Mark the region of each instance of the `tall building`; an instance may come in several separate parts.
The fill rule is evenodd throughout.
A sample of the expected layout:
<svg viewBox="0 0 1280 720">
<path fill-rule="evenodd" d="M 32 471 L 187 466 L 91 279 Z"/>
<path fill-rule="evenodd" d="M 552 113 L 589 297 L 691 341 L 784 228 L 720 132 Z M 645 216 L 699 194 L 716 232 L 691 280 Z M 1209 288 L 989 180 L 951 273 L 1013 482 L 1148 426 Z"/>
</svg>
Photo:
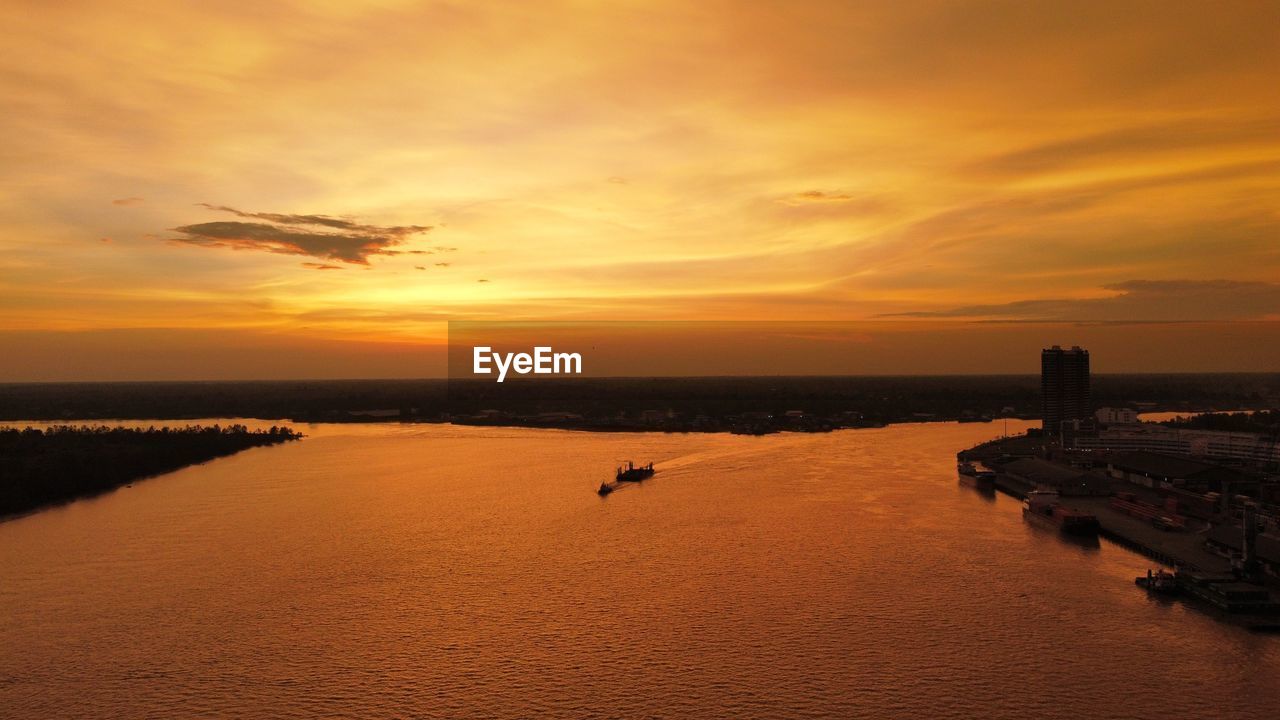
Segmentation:
<svg viewBox="0 0 1280 720">
<path fill-rule="evenodd" d="M 1088 351 L 1075 345 L 1067 351 L 1056 345 L 1051 348 L 1042 350 L 1041 365 L 1042 407 L 1043 428 L 1046 436 L 1055 437 L 1059 436 L 1064 421 L 1081 420 L 1092 417 L 1090 398 L 1090 368 Z"/>
</svg>

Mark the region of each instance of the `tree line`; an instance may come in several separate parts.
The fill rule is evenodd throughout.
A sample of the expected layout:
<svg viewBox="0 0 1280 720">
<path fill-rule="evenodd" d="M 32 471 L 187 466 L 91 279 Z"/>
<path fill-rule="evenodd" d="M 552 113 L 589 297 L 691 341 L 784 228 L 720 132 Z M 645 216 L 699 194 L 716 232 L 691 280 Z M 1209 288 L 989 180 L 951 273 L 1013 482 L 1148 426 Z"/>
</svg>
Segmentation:
<svg viewBox="0 0 1280 720">
<path fill-rule="evenodd" d="M 289 427 L 272 427 L 267 430 L 250 430 L 242 424 L 226 425 L 140 428 L 79 425 L 63 425 L 46 428 L 0 429 L 0 516 L 24 513 L 41 507 L 103 492 L 142 478 L 165 473 L 258 446 L 266 446 L 298 439 L 303 436 Z"/>
</svg>

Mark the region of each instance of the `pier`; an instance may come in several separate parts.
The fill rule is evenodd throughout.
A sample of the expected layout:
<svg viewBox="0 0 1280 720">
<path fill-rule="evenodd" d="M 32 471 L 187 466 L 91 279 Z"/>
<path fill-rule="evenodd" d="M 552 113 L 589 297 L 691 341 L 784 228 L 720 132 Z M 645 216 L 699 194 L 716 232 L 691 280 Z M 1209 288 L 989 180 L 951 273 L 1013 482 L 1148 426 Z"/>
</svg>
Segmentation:
<svg viewBox="0 0 1280 720">
<path fill-rule="evenodd" d="M 1111 496 L 1103 497 L 1063 497 L 1061 503 L 1069 507 L 1093 514 L 1099 522 L 1099 535 L 1116 544 L 1149 557 L 1163 564 L 1200 572 L 1217 573 L 1230 572 L 1231 566 L 1228 560 L 1207 550 L 1204 545 L 1206 539 L 1202 533 L 1183 530 L 1162 530 L 1146 522 L 1115 510 L 1110 504 Z M 1036 488 L 1005 473 L 998 473 L 994 483 L 995 488 L 1007 495 L 1023 501 L 1028 493 Z"/>
<path fill-rule="evenodd" d="M 1110 505 L 1110 498 L 1071 498 L 1069 505 L 1094 515 L 1098 520 L 1100 528 L 1099 534 L 1117 544 L 1145 555 L 1168 566 L 1175 566 L 1188 570 L 1209 573 L 1226 573 L 1231 571 L 1230 561 L 1205 549 L 1205 536 L 1198 532 L 1159 529 L 1146 522 L 1113 509 Z"/>
</svg>

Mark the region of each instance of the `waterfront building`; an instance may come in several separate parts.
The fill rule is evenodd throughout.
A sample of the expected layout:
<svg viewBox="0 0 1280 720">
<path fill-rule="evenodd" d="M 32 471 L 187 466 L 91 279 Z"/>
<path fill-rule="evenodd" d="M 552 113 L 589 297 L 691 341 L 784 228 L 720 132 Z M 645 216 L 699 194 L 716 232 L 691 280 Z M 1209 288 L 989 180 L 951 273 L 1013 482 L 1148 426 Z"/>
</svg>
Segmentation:
<svg viewBox="0 0 1280 720">
<path fill-rule="evenodd" d="M 1211 550 L 1225 557 L 1238 558 L 1242 555 L 1244 543 L 1244 531 L 1238 524 L 1221 524 L 1213 527 L 1206 533 L 1206 546 Z M 1266 534 L 1258 534 L 1256 541 L 1257 559 L 1262 570 L 1272 576 L 1280 577 L 1280 535 Z"/>
<path fill-rule="evenodd" d="M 1251 479 L 1247 475 L 1235 469 L 1193 460 L 1185 456 L 1166 455 L 1147 451 L 1114 452 L 1106 460 L 1107 472 L 1111 477 L 1153 489 L 1184 488 L 1201 492 L 1240 488 Z"/>
<path fill-rule="evenodd" d="M 1098 409 L 1095 413 L 1095 417 L 1099 423 L 1103 425 L 1122 424 L 1131 424 L 1139 422 L 1137 410 L 1129 408 L 1117 408 L 1105 407 Z"/>
<path fill-rule="evenodd" d="M 1072 443 L 1079 450 L 1142 451 L 1207 458 L 1243 460 L 1256 463 L 1269 464 L 1280 463 L 1280 444 L 1274 436 L 1255 433 L 1176 428 L 1162 425 L 1145 424 L 1113 425 L 1091 434 L 1075 436 Z"/>
<path fill-rule="evenodd" d="M 1090 363 L 1088 351 L 1076 346 L 1066 350 L 1058 345 L 1042 350 L 1041 363 L 1042 425 L 1044 435 L 1050 439 L 1060 438 L 1065 421 L 1093 419 L 1090 398 Z"/>
<path fill-rule="evenodd" d="M 1109 496 L 1112 490 L 1111 483 L 1104 477 L 1036 458 L 1025 458 L 1016 460 L 999 465 L 999 471 L 1007 479 L 1027 488 L 1057 491 L 1062 496 Z"/>
</svg>

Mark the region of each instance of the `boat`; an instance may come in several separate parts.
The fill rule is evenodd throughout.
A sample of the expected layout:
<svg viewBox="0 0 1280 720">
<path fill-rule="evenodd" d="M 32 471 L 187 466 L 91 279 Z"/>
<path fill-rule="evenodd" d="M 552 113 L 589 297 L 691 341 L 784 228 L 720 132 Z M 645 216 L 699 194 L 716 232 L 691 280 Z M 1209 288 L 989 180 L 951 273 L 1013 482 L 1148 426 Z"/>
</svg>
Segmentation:
<svg viewBox="0 0 1280 720">
<path fill-rule="evenodd" d="M 1058 492 L 1047 490 L 1033 490 L 1027 494 L 1023 504 L 1023 515 L 1025 519 L 1034 524 L 1066 534 L 1075 535 L 1096 535 L 1099 525 L 1096 516 L 1061 505 Z"/>
<path fill-rule="evenodd" d="M 652 462 L 642 466 L 637 466 L 632 462 L 628 461 L 627 465 L 616 467 L 615 480 L 602 482 L 596 491 L 599 496 L 606 496 L 619 489 L 623 482 L 639 482 L 652 476 L 656 472 Z"/>
<path fill-rule="evenodd" d="M 1174 573 L 1170 573 L 1162 569 L 1154 572 L 1149 569 L 1146 575 L 1135 578 L 1135 583 L 1139 586 L 1145 588 L 1149 593 L 1163 595 L 1178 595 L 1180 589 L 1178 579 Z"/>
<path fill-rule="evenodd" d="M 638 482 L 654 475 L 655 471 L 652 462 L 644 466 L 635 466 L 630 460 L 625 467 L 618 467 L 616 471 L 616 481 L 621 482 Z"/>
<path fill-rule="evenodd" d="M 1153 573 L 1149 570 L 1146 577 L 1135 578 L 1135 583 L 1152 594 L 1177 595 L 1220 619 L 1254 631 L 1267 632 L 1280 632 L 1280 603 L 1275 600 L 1267 587 L 1232 573 L 1215 574 L 1180 570 L 1174 573 L 1159 571 Z"/>
<path fill-rule="evenodd" d="M 1175 577 L 1181 590 L 1192 597 L 1219 610 L 1232 614 L 1255 615 L 1273 615 L 1280 611 L 1280 604 L 1273 600 L 1268 589 L 1263 585 L 1238 577 L 1234 574 L 1218 574 L 1187 572 L 1179 572 Z"/>
<path fill-rule="evenodd" d="M 960 462 L 957 466 L 958 475 L 961 483 L 978 489 L 993 489 L 996 477 L 996 473 L 982 465 L 969 462 Z"/>
</svg>

